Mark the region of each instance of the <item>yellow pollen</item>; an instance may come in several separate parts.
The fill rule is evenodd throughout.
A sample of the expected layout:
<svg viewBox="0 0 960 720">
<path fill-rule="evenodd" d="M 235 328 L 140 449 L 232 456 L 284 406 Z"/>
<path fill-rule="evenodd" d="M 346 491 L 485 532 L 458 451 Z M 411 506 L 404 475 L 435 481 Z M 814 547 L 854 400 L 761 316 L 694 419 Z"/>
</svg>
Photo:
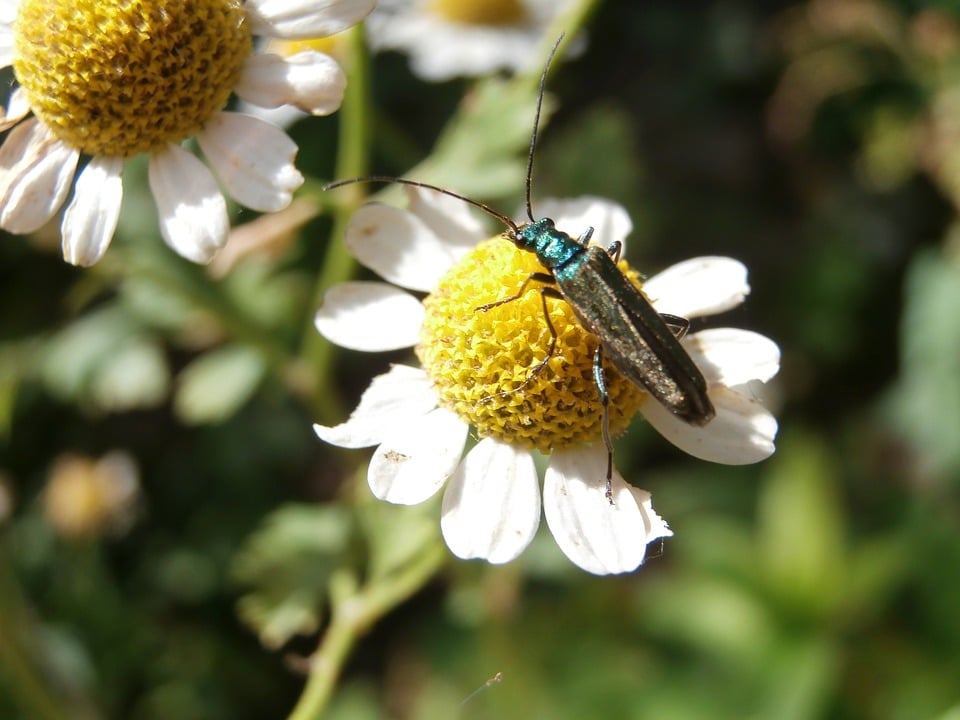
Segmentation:
<svg viewBox="0 0 960 720">
<path fill-rule="evenodd" d="M 597 439 L 601 434 L 602 408 L 593 376 L 593 358 L 598 339 L 581 327 L 566 300 L 547 298 L 550 317 L 558 336 L 555 352 L 542 372 L 530 379 L 531 373 L 547 355 L 551 337 L 543 315 L 539 285 L 533 281 L 521 298 L 483 312 L 476 307 L 502 299 L 518 291 L 524 279 L 534 272 L 545 272 L 533 254 L 518 249 L 501 236 L 483 242 L 456 264 L 424 302 L 426 313 L 416 353 L 442 399 L 441 403 L 475 426 L 480 437 L 491 436 L 512 444 L 546 451 Z M 610 397 L 610 431 L 619 435 L 649 395 L 628 381 L 610 363 L 604 362 L 604 375 Z M 621 267 L 639 287 L 638 275 L 622 261 Z"/>
<path fill-rule="evenodd" d="M 314 50 L 337 58 L 346 53 L 346 36 L 343 32 L 333 35 L 320 38 L 291 40 L 286 40 L 273 38 L 266 44 L 266 50 L 286 58 L 307 50 Z"/>
<path fill-rule="evenodd" d="M 64 142 L 86 154 L 127 157 L 161 148 L 166 142 L 179 142 L 198 131 L 212 114 L 224 106 L 240 74 L 243 63 L 252 51 L 252 39 L 242 0 L 21 0 L 14 25 L 14 74 L 29 98 L 33 112 Z"/>
<path fill-rule="evenodd" d="M 450 22 L 468 25 L 507 26 L 521 24 L 526 18 L 526 13 L 521 0 L 428 0 L 427 9 L 437 15 Z"/>
</svg>

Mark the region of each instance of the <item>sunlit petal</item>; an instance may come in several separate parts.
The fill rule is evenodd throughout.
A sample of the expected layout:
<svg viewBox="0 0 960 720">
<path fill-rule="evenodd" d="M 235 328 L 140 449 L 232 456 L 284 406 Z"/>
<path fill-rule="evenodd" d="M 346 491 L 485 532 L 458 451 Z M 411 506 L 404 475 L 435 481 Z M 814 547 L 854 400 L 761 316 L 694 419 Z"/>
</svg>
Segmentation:
<svg viewBox="0 0 960 720">
<path fill-rule="evenodd" d="M 395 365 L 385 374 L 375 377 L 361 398 L 357 407 L 346 422 L 333 427 L 314 425 L 314 430 L 321 439 L 331 444 L 347 448 L 361 448 L 379 444 L 394 428 L 407 426 L 436 407 L 437 398 L 429 380 L 423 370 L 402 365 Z"/>
<path fill-rule="evenodd" d="M 402 426 L 395 426 L 374 453 L 368 469 L 368 483 L 374 495 L 381 500 L 404 505 L 419 504 L 435 494 L 455 471 L 461 457 L 469 428 L 456 414 L 443 408 L 438 408 Z"/>
<path fill-rule="evenodd" d="M 346 78 L 338 63 L 327 55 L 309 49 L 285 58 L 272 54 L 261 54 L 250 56 L 235 90 L 238 96 L 255 105 L 265 108 L 275 108 L 288 104 L 314 115 L 327 115 L 337 110 L 341 105 L 346 85 Z"/>
<path fill-rule="evenodd" d="M 358 351 L 381 352 L 414 346 L 418 340 L 424 309 L 420 301 L 408 293 L 392 286 L 376 282 L 347 282 L 333 287 L 325 295 L 323 304 L 315 314 L 315 324 L 319 332 L 337 345 Z"/>
<path fill-rule="evenodd" d="M 256 117 L 233 112 L 219 112 L 214 115 L 196 138 L 208 161 L 230 195 L 243 205 L 257 211 L 272 212 L 285 208 L 292 200 L 292 192 L 302 184 L 304 178 L 296 169 L 293 162 L 297 152 L 297 146 L 281 129 Z"/>
<path fill-rule="evenodd" d="M 540 515 L 540 492 L 536 469 L 529 451 L 487 437 L 470 451 L 451 478 L 443 498 L 441 528 L 447 544 L 453 553 L 462 559 L 481 558 L 495 564 L 509 562 L 517 557 L 531 542 L 539 525 Z"/>
<path fill-rule="evenodd" d="M 70 264 L 81 266 L 91 266 L 103 256 L 112 239 L 118 222 L 123 195 L 122 182 L 123 159 L 118 157 L 94 157 L 80 173 L 75 184 L 74 195 L 64 214 L 61 227 L 63 257 Z"/>
<path fill-rule="evenodd" d="M 765 382 L 777 374 L 780 363 L 780 350 L 776 343 L 764 336 L 754 332 L 732 328 L 715 328 L 699 331 L 683 338 L 682 344 L 703 373 L 709 384 L 722 384 L 729 387 L 757 380 Z"/>
<path fill-rule="evenodd" d="M 690 318 L 724 312 L 741 304 L 750 290 L 747 280 L 747 268 L 735 259 L 721 257 L 699 257 L 676 264 L 644 281 L 643 290 L 657 311 Z"/>
<path fill-rule="evenodd" d="M 199 263 L 209 262 L 219 248 L 225 244 L 229 227 L 225 201 L 211 173 L 199 159 L 179 146 L 169 143 L 165 149 L 152 155 L 148 167 L 149 184 L 157 206 L 161 232 L 167 244 L 184 257 Z"/>
<path fill-rule="evenodd" d="M 774 441 L 778 427 L 776 419 L 758 402 L 734 390 L 721 386 L 715 386 L 709 389 L 709 395 L 716 410 L 716 416 L 703 427 L 692 426 L 678 418 L 658 403 L 652 401 L 645 403 L 641 410 L 644 416 L 657 431 L 673 444 L 694 457 L 714 462 L 731 465 L 751 464 L 766 459 L 775 451 Z"/>
<path fill-rule="evenodd" d="M 453 248 L 437 235 L 417 216 L 405 210 L 378 203 L 373 203 L 363 206 L 354 214 L 346 230 L 345 241 L 351 253 L 362 263 L 390 282 L 409 289 L 421 291 L 430 291 L 459 257 Z"/>
<path fill-rule="evenodd" d="M 47 127 L 34 118 L 21 123 L 11 130 L 0 149 L 0 227 L 12 233 L 30 233 L 42 227 L 62 205 L 70 189 L 80 154 L 55 137 Z"/>
<path fill-rule="evenodd" d="M 545 517 L 557 544 L 569 559 L 584 570 L 598 575 L 629 572 L 635 569 L 643 562 L 650 528 L 643 507 L 616 470 L 612 479 L 612 502 L 605 495 L 606 452 L 600 447 L 582 446 L 553 452 L 545 477 L 543 499 Z"/>
</svg>

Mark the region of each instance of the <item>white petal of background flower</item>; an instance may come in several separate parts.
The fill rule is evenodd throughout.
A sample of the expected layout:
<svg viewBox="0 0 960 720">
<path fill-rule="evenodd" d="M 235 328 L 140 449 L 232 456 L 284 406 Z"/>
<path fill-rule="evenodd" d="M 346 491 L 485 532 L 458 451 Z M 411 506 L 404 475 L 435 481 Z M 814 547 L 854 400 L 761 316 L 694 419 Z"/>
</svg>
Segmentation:
<svg viewBox="0 0 960 720">
<path fill-rule="evenodd" d="M 468 453 L 451 478 L 444 493 L 441 515 L 441 528 L 445 541 L 452 552 L 461 559 L 482 558 L 495 564 L 508 562 L 516 558 L 531 542 L 539 525 L 541 510 L 539 484 L 536 468 L 529 451 L 489 438 L 482 440 Z"/>
<path fill-rule="evenodd" d="M 427 291 L 432 289 L 458 258 L 454 248 L 435 235 L 420 218 L 405 210 L 378 203 L 371 203 L 360 207 L 350 220 L 345 233 L 345 243 L 352 254 L 362 263 L 390 282 L 412 290 Z"/>
<path fill-rule="evenodd" d="M 578 198 L 567 200 L 548 198 L 534 204 L 533 210 L 536 217 L 548 217 L 554 220 L 558 228 L 575 238 L 579 238 L 588 227 L 594 227 L 594 232 L 591 242 L 605 248 L 615 241 L 619 241 L 625 245 L 626 239 L 633 227 L 631 219 L 625 209 L 617 203 L 599 197 L 583 196 Z M 525 209 L 515 217 L 526 219 Z"/>
<path fill-rule="evenodd" d="M 184 257 L 199 263 L 209 262 L 219 248 L 225 244 L 229 227 L 225 201 L 212 174 L 198 158 L 178 145 L 168 144 L 165 149 L 151 155 L 148 167 L 149 184 L 157 206 L 161 232 L 167 244 Z"/>
<path fill-rule="evenodd" d="M 728 465 L 752 464 L 768 457 L 775 451 L 774 440 L 778 428 L 776 418 L 758 402 L 734 390 L 721 386 L 712 386 L 708 392 L 716 410 L 716 415 L 706 426 L 698 427 L 687 424 L 672 414 L 657 402 L 651 401 L 644 404 L 641 411 L 649 423 L 665 438 L 684 451 L 697 458 Z"/>
<path fill-rule="evenodd" d="M 539 54 L 546 18 L 536 18 L 521 25 L 488 26 L 465 23 L 448 22 L 430 10 L 429 3 L 407 1 L 404 6 L 394 9 L 382 0 L 376 11 L 367 22 L 368 38 L 375 50 L 394 49 L 408 52 L 413 73 L 428 81 L 443 81 L 459 76 L 472 76 L 489 74 L 501 69 L 524 71 L 540 61 Z M 552 3 L 549 15 L 557 13 L 559 3 Z M 529 16 L 530 3 L 521 3 Z"/>
<path fill-rule="evenodd" d="M 331 57 L 313 50 L 307 50 L 285 58 L 270 53 L 253 55 L 249 57 L 234 91 L 240 97 L 255 105 L 265 108 L 274 108 L 289 104 L 314 115 L 329 115 L 341 106 L 347 79 L 338 63 Z"/>
<path fill-rule="evenodd" d="M 724 257 L 699 257 L 676 264 L 644 281 L 643 290 L 657 311 L 690 318 L 724 312 L 741 304 L 750 290 L 747 280 L 747 268 L 737 260 Z"/>
<path fill-rule="evenodd" d="M 436 493 L 455 471 L 462 454 L 469 427 L 453 412 L 443 408 L 437 408 L 422 417 L 403 426 L 395 426 L 374 453 L 368 469 L 368 483 L 374 495 L 379 499 L 398 504 L 411 505 L 423 502 Z"/>
<path fill-rule="evenodd" d="M 73 197 L 64 214 L 61 227 L 63 257 L 69 263 L 80 266 L 91 266 L 103 256 L 113 237 L 119 217 L 123 194 L 122 182 L 123 158 L 99 156 L 93 158 L 81 172 L 76 180 Z"/>
<path fill-rule="evenodd" d="M 334 286 L 325 295 L 323 303 L 315 315 L 315 327 L 325 337 L 340 346 L 358 351 L 379 352 L 411 347 L 417 343 L 425 309 L 421 302 L 407 292 L 393 286 L 378 282 L 347 282 Z"/>
<path fill-rule="evenodd" d="M 18 125 L 10 132 L 0 148 L 0 227 L 10 232 L 20 234 L 33 232 L 45 224 L 62 205 L 71 186 L 80 154 L 55 137 L 46 126 L 33 118 Z"/>
<path fill-rule="evenodd" d="M 643 561 L 648 540 L 648 526 L 643 509 L 619 473 L 615 471 L 612 479 L 613 505 L 605 496 L 606 451 L 599 445 L 553 451 L 545 476 L 543 502 L 546 520 L 558 545 L 569 559 L 584 570 L 598 575 L 629 572 L 637 568 Z"/>
<path fill-rule="evenodd" d="M 681 342 L 697 366 L 701 369 L 708 384 L 721 384 L 731 387 L 755 380 L 766 381 L 778 373 L 780 362 L 780 350 L 776 343 L 764 336 L 754 332 L 735 328 L 711 328 L 694 333 L 683 338 Z"/>
<path fill-rule="evenodd" d="M 437 397 L 426 374 L 422 369 L 401 365 L 394 365 L 389 372 L 374 378 L 370 385 L 363 394 L 357 407 L 346 422 L 332 427 L 314 425 L 314 430 L 321 439 L 331 444 L 347 448 L 359 448 L 380 444 L 394 428 L 407 426 L 437 407 Z"/>
<path fill-rule="evenodd" d="M 246 5 L 248 17 L 254 35 L 277 37 L 292 39 L 309 39 L 327 37 L 347 29 L 361 20 L 369 14 L 376 4 L 375 0 L 247 0 Z"/>
<path fill-rule="evenodd" d="M 281 129 L 256 117 L 232 112 L 218 112 L 213 115 L 196 138 L 208 161 L 230 195 L 246 207 L 263 212 L 273 212 L 284 208 L 291 202 L 292 194 L 303 182 L 303 177 L 296 169 L 293 162 L 297 152 L 297 146 Z"/>
</svg>

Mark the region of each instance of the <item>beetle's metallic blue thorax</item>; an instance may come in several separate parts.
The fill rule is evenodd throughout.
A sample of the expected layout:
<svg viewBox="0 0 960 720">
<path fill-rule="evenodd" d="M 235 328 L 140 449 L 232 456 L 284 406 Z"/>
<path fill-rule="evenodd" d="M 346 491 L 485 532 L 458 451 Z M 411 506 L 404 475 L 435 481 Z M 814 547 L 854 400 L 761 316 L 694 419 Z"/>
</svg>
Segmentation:
<svg viewBox="0 0 960 720">
<path fill-rule="evenodd" d="M 542 266 L 552 271 L 561 268 L 584 251 L 583 245 L 565 233 L 557 229 L 553 220 L 549 218 L 543 218 L 523 225 L 514 233 L 509 233 L 508 236 L 518 248 L 535 253 Z"/>
</svg>

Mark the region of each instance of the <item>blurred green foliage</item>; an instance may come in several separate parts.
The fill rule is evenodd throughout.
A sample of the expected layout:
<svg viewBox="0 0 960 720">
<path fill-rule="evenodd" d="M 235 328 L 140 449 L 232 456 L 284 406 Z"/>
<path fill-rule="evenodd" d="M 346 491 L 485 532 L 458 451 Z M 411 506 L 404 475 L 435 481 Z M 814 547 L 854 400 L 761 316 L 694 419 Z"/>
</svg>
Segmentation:
<svg viewBox="0 0 960 720">
<path fill-rule="evenodd" d="M 957 4 L 900 0 L 699 0 L 681 3 L 605 3 L 592 20 L 585 54 L 555 67 L 550 83 L 552 116 L 537 156 L 534 196 L 595 194 L 623 202 L 633 218 L 632 262 L 647 273 L 696 254 L 730 254 L 750 267 L 753 295 L 728 320 L 776 338 L 784 352 L 783 368 L 770 393 L 782 426 L 776 456 L 755 468 L 717 467 L 683 457 L 638 421 L 618 446 L 617 464 L 626 478 L 649 491 L 675 531 L 631 577 L 595 578 L 568 564 L 544 530 L 522 559 L 503 568 L 449 560 L 436 580 L 374 625 L 353 654 L 328 716 L 336 720 L 391 718 L 940 718 L 960 718 L 960 172 L 960 13 Z M 127 205 L 118 238 L 102 263 L 83 271 L 65 267 L 47 238 L 4 237 L 0 249 L 0 507 L 13 506 L 0 528 L 0 718 L 284 718 L 300 693 L 305 659 L 336 606 L 336 587 L 391 577 L 436 543 L 438 507 L 391 508 L 367 499 L 361 474 L 367 453 L 338 451 L 317 441 L 309 427 L 319 413 L 341 419 L 372 376 L 398 357 L 337 354 L 319 406 L 310 402 L 310 370 L 291 362 L 314 310 L 309 292 L 330 242 L 326 216 L 307 224 L 281 256 L 243 259 L 221 280 L 176 258 L 157 238 L 141 167 L 126 173 Z M 510 210 L 521 201 L 524 153 L 532 118 L 531 89 L 494 80 L 425 85 L 409 74 L 405 58 L 390 54 L 372 61 L 374 170 L 399 174 L 422 162 L 416 174 Z M 131 524 L 70 537 L 51 522 L 47 485 L 56 459 L 67 452 L 99 457 L 116 448 L 133 454 L 141 470 Z M 336 117 L 295 125 L 304 174 L 321 180 L 332 176 Z"/>
</svg>

